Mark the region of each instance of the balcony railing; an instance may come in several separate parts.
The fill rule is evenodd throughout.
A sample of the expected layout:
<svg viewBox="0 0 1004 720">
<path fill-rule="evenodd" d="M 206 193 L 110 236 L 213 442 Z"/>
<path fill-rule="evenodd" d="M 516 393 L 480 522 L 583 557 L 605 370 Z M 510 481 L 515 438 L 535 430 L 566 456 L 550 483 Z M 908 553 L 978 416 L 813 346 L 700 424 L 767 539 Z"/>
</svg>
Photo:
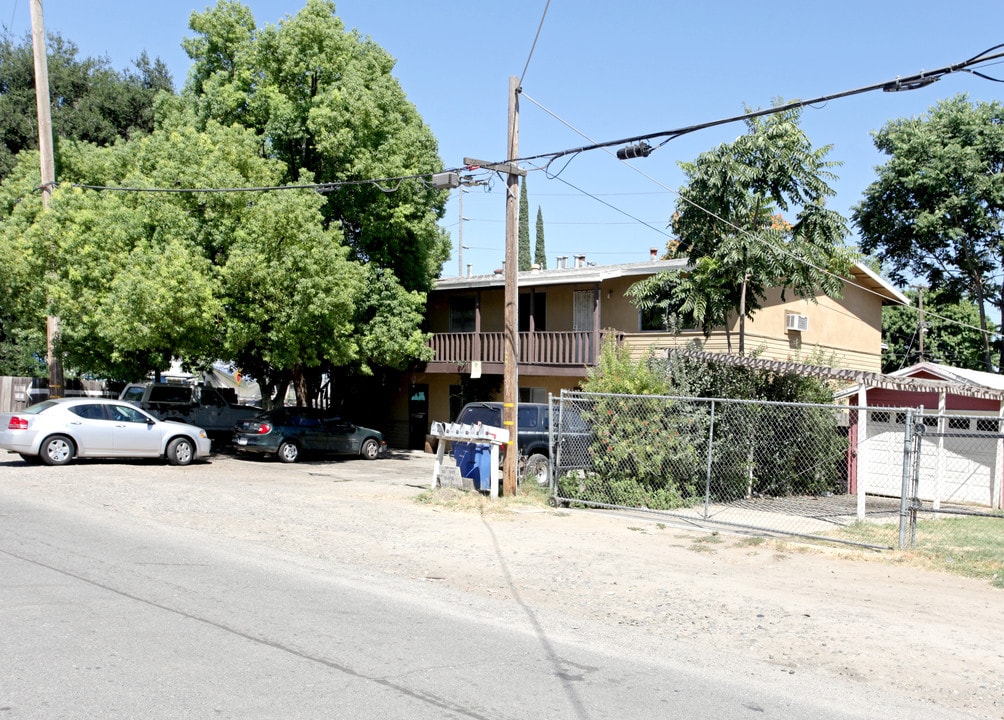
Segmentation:
<svg viewBox="0 0 1004 720">
<path fill-rule="evenodd" d="M 522 332 L 518 334 L 519 348 L 519 364 L 524 365 L 575 366 L 592 366 L 596 362 L 592 331 L 562 331 L 558 332 Z M 504 332 L 489 332 L 484 333 L 441 333 L 433 335 L 428 345 L 436 352 L 433 362 L 462 364 L 477 360 L 486 363 L 504 363 Z"/>
</svg>

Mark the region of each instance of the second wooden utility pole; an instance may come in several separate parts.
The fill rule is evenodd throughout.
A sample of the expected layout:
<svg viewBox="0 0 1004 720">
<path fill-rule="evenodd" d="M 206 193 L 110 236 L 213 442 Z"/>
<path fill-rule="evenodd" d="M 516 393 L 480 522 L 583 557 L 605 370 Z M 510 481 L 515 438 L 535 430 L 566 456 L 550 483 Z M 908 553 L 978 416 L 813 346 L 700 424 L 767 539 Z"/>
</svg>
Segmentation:
<svg viewBox="0 0 1004 720">
<path fill-rule="evenodd" d="M 43 201 L 43 207 L 47 210 L 55 181 L 53 141 L 52 136 L 50 99 L 48 79 L 46 45 L 42 5 L 42 0 L 31 0 L 30 7 L 37 110 L 40 160 L 40 185 Z M 48 379 L 48 390 L 50 398 L 62 397 L 64 388 L 62 365 L 56 350 L 59 325 L 59 317 L 48 315 L 46 321 Z"/>
</svg>

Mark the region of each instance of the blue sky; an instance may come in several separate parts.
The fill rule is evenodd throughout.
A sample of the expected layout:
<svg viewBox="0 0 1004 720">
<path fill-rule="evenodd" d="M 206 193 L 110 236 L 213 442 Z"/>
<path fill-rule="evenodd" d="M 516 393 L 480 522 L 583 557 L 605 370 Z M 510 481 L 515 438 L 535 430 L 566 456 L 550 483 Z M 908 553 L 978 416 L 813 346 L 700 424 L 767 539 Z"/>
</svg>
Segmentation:
<svg viewBox="0 0 1004 720">
<path fill-rule="evenodd" d="M 335 6 L 345 25 L 373 38 L 397 60 L 395 76 L 437 138 L 444 165 L 458 167 L 466 156 L 497 161 L 505 158 L 508 77 L 522 77 L 519 148 L 521 157 L 702 123 L 742 114 L 744 107 L 767 108 L 774 99 L 811 98 L 853 89 L 960 62 L 1004 41 L 1004 3 L 998 0 L 945 3 L 891 0 L 815 3 L 766 0 L 761 3 L 565 0 L 530 0 L 417 3 L 413 0 L 343 0 Z M 532 229 L 539 206 L 544 216 L 548 266 L 555 267 L 556 256 L 585 255 L 588 262 L 603 264 L 646 260 L 652 247 L 662 252 L 669 237 L 666 226 L 684 178 L 677 165 L 720 143 L 733 141 L 745 127 L 738 123 L 694 133 L 670 142 L 645 159 L 625 163 L 600 149 L 551 166 L 557 178 L 531 171 L 528 182 Z M 883 160 L 874 148 L 870 134 L 892 119 L 922 115 L 940 100 L 965 92 L 976 101 L 1004 101 L 1004 85 L 957 73 L 923 89 L 899 93 L 871 92 L 803 110 L 802 124 L 815 146 L 833 145 L 829 158 L 842 162 L 832 207 L 847 217 Z M 75 42 L 83 55 L 107 56 L 114 68 L 123 69 L 144 51 L 167 62 L 179 89 L 190 64 L 179 43 L 187 35 L 190 12 L 204 10 L 210 3 L 173 0 L 148 4 L 118 0 L 44 0 L 45 28 Z M 505 182 L 499 178 L 486 188 L 472 188 L 463 197 L 463 267 L 458 267 L 459 193 L 453 190 L 443 225 L 453 237 L 454 255 L 444 266 L 443 275 L 492 272 L 504 259 Z M 304 6 L 302 0 L 248 0 L 259 25 L 274 23 Z M 0 6 L 0 23 L 19 36 L 30 29 L 30 0 L 5 0 Z M 987 69 L 991 75 L 1004 78 L 1004 63 Z"/>
</svg>

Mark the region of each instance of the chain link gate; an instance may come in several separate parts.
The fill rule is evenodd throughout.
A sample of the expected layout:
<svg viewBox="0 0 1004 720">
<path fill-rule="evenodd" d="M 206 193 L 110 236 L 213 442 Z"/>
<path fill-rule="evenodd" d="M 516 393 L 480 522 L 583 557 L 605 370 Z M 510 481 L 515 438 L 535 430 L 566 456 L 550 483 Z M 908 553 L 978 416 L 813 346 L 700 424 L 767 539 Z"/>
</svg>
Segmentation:
<svg viewBox="0 0 1004 720">
<path fill-rule="evenodd" d="M 1004 474 L 1004 418 L 989 415 L 925 414 L 922 409 L 907 411 L 904 445 L 903 480 L 899 549 L 934 546 L 960 532 L 973 532 L 973 522 L 998 524 L 1004 517 L 1001 507 L 1004 496 L 1001 485 Z M 966 530 L 960 530 L 961 521 L 967 521 Z"/>
</svg>

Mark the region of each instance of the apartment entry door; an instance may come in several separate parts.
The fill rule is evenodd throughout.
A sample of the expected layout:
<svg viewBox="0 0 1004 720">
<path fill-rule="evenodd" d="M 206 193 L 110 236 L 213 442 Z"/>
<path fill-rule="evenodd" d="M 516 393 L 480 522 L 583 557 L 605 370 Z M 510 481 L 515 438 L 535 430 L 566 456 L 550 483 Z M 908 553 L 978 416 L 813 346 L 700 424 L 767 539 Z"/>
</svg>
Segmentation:
<svg viewBox="0 0 1004 720">
<path fill-rule="evenodd" d="M 593 365 L 592 349 L 593 345 L 591 335 L 594 325 L 595 292 L 591 290 L 574 291 L 573 298 L 573 329 L 576 333 L 574 339 L 574 354 L 573 363 Z"/>
<path fill-rule="evenodd" d="M 429 389 L 428 384 L 412 384 L 409 400 L 409 440 L 408 445 L 410 449 L 424 449 L 427 435 L 429 431 L 429 403 L 428 399 Z"/>
</svg>

